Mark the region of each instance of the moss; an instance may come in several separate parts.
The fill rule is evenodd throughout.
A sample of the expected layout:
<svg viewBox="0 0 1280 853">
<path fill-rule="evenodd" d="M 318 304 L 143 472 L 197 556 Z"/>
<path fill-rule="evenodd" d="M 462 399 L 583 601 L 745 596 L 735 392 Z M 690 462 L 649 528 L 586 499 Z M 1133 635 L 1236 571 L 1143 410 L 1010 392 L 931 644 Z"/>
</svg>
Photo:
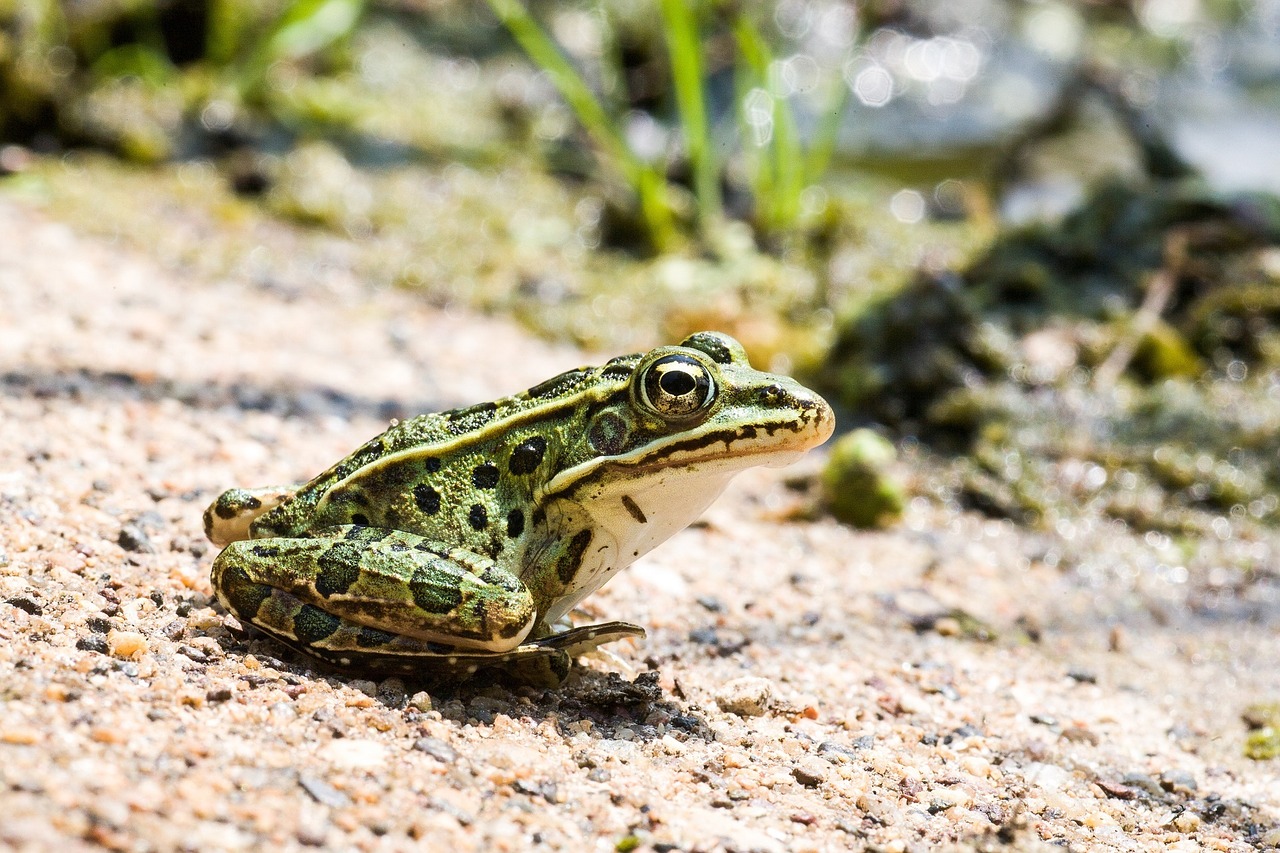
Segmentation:
<svg viewBox="0 0 1280 853">
<path fill-rule="evenodd" d="M 1255 760 L 1269 760 L 1280 757 L 1280 728 L 1268 726 L 1250 733 L 1246 739 L 1244 747 L 1244 755 L 1248 758 Z"/>
<path fill-rule="evenodd" d="M 822 479 L 826 499 L 833 515 L 841 521 L 862 528 L 887 527 L 900 517 L 905 504 L 905 489 L 900 476 L 894 467 L 896 452 L 889 441 L 870 430 L 858 429 L 842 437 L 833 445 Z"/>
</svg>

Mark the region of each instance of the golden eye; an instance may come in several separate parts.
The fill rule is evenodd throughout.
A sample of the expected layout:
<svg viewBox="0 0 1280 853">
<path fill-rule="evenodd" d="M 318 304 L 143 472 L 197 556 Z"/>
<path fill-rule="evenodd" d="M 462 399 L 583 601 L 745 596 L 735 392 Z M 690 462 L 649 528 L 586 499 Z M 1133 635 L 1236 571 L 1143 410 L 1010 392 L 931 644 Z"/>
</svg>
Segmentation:
<svg viewBox="0 0 1280 853">
<path fill-rule="evenodd" d="M 661 417 L 668 420 L 683 420 L 694 416 L 706 409 L 714 398 L 716 390 L 714 382 L 708 370 L 701 362 L 688 356 L 673 354 L 658 359 L 644 369 L 639 378 L 638 388 L 641 402 L 648 408 Z"/>
</svg>

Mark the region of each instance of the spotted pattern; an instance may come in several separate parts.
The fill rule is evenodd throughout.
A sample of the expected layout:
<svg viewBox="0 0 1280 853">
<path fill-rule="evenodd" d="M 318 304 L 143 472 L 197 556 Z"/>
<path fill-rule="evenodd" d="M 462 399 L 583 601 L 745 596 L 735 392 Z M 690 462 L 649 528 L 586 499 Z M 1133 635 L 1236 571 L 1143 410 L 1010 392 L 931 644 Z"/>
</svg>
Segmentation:
<svg viewBox="0 0 1280 853">
<path fill-rule="evenodd" d="M 434 488 L 425 484 L 417 484 L 413 490 L 414 499 L 419 510 L 428 515 L 435 515 L 441 509 L 441 498 L 439 492 Z"/>
<path fill-rule="evenodd" d="M 221 588 L 239 619 L 254 619 L 262 605 L 272 594 L 272 588 L 266 585 L 253 582 L 244 569 L 237 567 L 232 567 L 225 570 L 222 576 Z"/>
<path fill-rule="evenodd" d="M 496 402 L 487 402 L 464 408 L 451 411 L 447 414 L 449 431 L 454 435 L 463 435 L 478 430 L 494 419 L 497 409 Z"/>
<path fill-rule="evenodd" d="M 534 472 L 543 460 L 547 446 L 546 439 L 541 436 L 534 436 L 525 440 L 512 451 L 508 465 L 510 472 L 516 475 L 527 475 Z"/>
<path fill-rule="evenodd" d="M 261 500 L 248 494 L 247 490 L 233 489 L 223 493 L 214 504 L 213 508 L 216 515 L 220 518 L 227 520 L 234 518 L 244 510 L 256 510 L 262 506 Z"/>
<path fill-rule="evenodd" d="M 471 506 L 468 515 L 468 520 L 472 528 L 478 531 L 483 530 L 488 524 L 488 514 L 484 505 L 476 503 Z"/>
<path fill-rule="evenodd" d="M 588 378 L 592 373 L 588 370 L 579 369 L 566 372 L 529 388 L 526 393 L 532 399 L 544 399 L 553 398 L 566 393 L 576 385 Z"/>
<path fill-rule="evenodd" d="M 588 428 L 588 441 L 595 452 L 604 455 L 616 455 L 621 452 L 625 445 L 628 433 L 627 424 L 621 416 L 613 412 L 607 411 L 602 413 L 593 420 Z"/>
<path fill-rule="evenodd" d="M 523 533 L 525 526 L 525 520 L 523 512 L 518 508 L 510 511 L 507 517 L 507 536 L 513 539 L 517 538 Z"/>
<path fill-rule="evenodd" d="M 364 544 L 354 541 L 344 540 L 336 543 L 317 558 L 318 573 L 314 584 L 318 593 L 327 599 L 336 594 L 345 594 L 359 577 L 359 561 Z"/>
<path fill-rule="evenodd" d="M 415 603 L 421 609 L 432 614 L 448 614 L 462 603 L 462 592 L 455 578 L 420 566 L 414 572 L 408 585 Z"/>
<path fill-rule="evenodd" d="M 395 636 L 387 632 L 373 628 L 364 626 L 359 629 L 356 639 L 357 645 L 362 648 L 369 648 L 385 646 L 395 641 Z"/>
<path fill-rule="evenodd" d="M 299 642 L 306 644 L 316 643 L 334 634 L 339 628 L 341 624 L 339 617 L 330 614 L 319 608 L 309 604 L 304 604 L 293 618 L 294 633 Z"/>
<path fill-rule="evenodd" d="M 556 566 L 557 576 L 562 584 L 568 585 L 577 574 L 584 554 L 592 538 L 592 530 L 584 529 L 575 535 L 571 541 L 565 553 L 558 558 Z"/>
<path fill-rule="evenodd" d="M 499 478 L 499 470 L 497 465 L 489 461 L 487 461 L 474 468 L 472 475 L 472 481 L 474 486 L 479 489 L 491 489 L 497 486 Z"/>
</svg>

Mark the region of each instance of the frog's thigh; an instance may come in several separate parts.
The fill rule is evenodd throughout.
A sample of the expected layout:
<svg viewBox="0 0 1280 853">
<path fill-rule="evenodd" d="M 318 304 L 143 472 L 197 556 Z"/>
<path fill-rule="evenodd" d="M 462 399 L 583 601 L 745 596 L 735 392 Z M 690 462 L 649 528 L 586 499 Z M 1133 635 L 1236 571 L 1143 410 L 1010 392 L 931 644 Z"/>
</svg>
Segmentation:
<svg viewBox="0 0 1280 853">
<path fill-rule="evenodd" d="M 386 635 L 444 644 L 459 649 L 501 652 L 517 647 L 531 631 L 536 615 L 533 598 L 522 582 L 487 558 L 403 532 L 367 527 L 336 527 L 315 538 L 270 538 L 231 543 L 215 560 L 211 582 L 224 605 L 238 617 L 304 645 L 308 640 L 299 635 L 299 620 L 320 624 L 326 618 L 346 621 Z M 310 635 L 320 628 L 308 631 L 305 624 L 300 633 Z"/>
</svg>

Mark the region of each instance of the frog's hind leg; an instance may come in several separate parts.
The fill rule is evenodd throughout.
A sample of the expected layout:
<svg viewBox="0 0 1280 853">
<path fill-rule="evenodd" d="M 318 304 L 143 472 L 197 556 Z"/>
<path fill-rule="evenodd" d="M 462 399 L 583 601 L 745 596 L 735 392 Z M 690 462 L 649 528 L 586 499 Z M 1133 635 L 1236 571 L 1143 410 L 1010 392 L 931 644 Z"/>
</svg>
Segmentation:
<svg viewBox="0 0 1280 853">
<path fill-rule="evenodd" d="M 403 532 L 362 526 L 332 527 L 316 537 L 259 539 L 231 543 L 215 560 L 211 580 L 220 600 L 234 615 L 288 644 L 329 660 L 346 659 L 344 666 L 379 657 L 438 659 L 445 649 L 464 655 L 490 655 L 514 650 L 530 632 L 536 616 L 532 595 L 520 580 L 485 557 Z"/>
<path fill-rule="evenodd" d="M 225 491 L 206 509 L 203 515 L 204 530 L 207 538 L 216 545 L 225 546 L 233 542 L 250 538 L 249 528 L 252 522 L 262 515 L 278 506 L 294 494 L 301 485 L 272 486 L 249 489 L 236 488 Z"/>
</svg>

